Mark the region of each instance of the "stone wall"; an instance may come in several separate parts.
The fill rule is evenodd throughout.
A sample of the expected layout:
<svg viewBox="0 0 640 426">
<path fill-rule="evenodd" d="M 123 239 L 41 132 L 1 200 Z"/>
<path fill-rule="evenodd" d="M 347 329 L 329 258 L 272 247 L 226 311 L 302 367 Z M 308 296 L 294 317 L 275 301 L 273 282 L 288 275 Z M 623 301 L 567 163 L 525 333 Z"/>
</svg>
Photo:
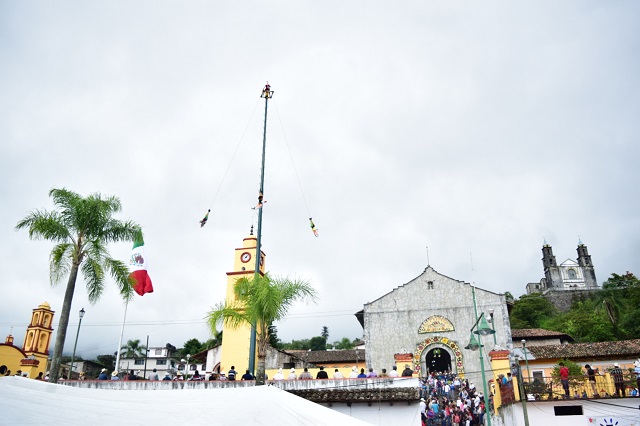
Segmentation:
<svg viewBox="0 0 640 426">
<path fill-rule="evenodd" d="M 544 292 L 543 296 L 553 304 L 556 308 L 562 312 L 566 312 L 570 309 L 573 302 L 586 299 L 600 289 L 586 290 L 570 290 L 560 291 L 552 289 Z"/>
</svg>

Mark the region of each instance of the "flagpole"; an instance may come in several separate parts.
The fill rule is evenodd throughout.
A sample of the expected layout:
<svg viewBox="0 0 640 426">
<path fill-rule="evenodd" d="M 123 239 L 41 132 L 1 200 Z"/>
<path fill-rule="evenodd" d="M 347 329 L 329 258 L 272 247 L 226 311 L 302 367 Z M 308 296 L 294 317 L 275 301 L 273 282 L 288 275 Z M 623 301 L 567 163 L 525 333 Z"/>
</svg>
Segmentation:
<svg viewBox="0 0 640 426">
<path fill-rule="evenodd" d="M 117 352 L 115 368 L 115 371 L 119 373 L 119 366 L 120 356 L 122 344 L 124 330 L 126 319 L 128 304 L 128 299 L 125 304 L 125 308 L 124 315 L 121 329 L 121 333 L 119 339 Z"/>
</svg>

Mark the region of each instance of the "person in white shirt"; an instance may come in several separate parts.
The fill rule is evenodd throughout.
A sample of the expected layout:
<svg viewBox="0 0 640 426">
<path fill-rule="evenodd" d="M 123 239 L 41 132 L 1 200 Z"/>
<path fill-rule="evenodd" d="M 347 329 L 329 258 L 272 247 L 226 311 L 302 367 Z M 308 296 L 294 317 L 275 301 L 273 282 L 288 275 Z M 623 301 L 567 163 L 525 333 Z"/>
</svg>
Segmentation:
<svg viewBox="0 0 640 426">
<path fill-rule="evenodd" d="M 290 373 L 288 377 L 288 380 L 296 380 L 297 378 L 297 376 L 295 372 L 295 368 L 291 368 L 290 371 Z"/>
<path fill-rule="evenodd" d="M 353 366 L 349 378 L 356 378 L 358 377 L 358 373 L 357 368 L 356 366 Z"/>
<path fill-rule="evenodd" d="M 393 366 L 393 368 L 391 372 L 389 372 L 389 377 L 398 377 L 397 366 Z"/>
<path fill-rule="evenodd" d="M 334 372 L 333 378 L 336 379 L 343 379 L 344 377 L 342 373 L 336 368 Z"/>
<path fill-rule="evenodd" d="M 273 380 L 284 380 L 284 376 L 282 368 L 279 368 L 277 373 L 274 375 Z"/>
</svg>

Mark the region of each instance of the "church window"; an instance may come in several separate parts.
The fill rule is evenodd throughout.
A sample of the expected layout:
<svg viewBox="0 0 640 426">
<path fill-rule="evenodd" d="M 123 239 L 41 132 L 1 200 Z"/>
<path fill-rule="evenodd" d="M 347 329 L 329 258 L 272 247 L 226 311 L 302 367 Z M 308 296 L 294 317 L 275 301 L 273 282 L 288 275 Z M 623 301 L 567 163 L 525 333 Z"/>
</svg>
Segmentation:
<svg viewBox="0 0 640 426">
<path fill-rule="evenodd" d="M 433 281 L 428 281 L 427 284 L 427 289 L 431 290 L 434 289 L 434 285 Z"/>
<path fill-rule="evenodd" d="M 573 279 L 572 280 L 577 278 L 576 271 L 573 269 L 569 269 L 568 271 L 568 275 L 569 279 Z"/>
<path fill-rule="evenodd" d="M 134 363 L 134 365 L 144 365 L 144 361 L 146 360 L 143 359 L 136 359 Z"/>
<path fill-rule="evenodd" d="M 162 355 L 162 349 L 155 349 L 155 355 Z"/>
<path fill-rule="evenodd" d="M 165 359 L 157 359 L 156 361 L 156 365 L 166 365 L 167 360 Z"/>
</svg>

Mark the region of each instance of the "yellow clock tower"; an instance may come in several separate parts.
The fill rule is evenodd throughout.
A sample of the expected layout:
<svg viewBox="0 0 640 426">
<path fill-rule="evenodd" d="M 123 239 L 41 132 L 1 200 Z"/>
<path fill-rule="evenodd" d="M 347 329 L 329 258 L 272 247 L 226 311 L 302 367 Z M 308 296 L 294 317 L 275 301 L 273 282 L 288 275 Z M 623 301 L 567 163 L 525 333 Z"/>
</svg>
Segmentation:
<svg viewBox="0 0 640 426">
<path fill-rule="evenodd" d="M 251 327 L 247 323 L 234 328 L 224 328 L 221 355 L 220 371 L 228 371 L 233 365 L 238 373 L 238 380 L 248 367 L 249 363 L 249 352 Z M 234 265 L 233 272 L 227 272 L 227 285 L 226 298 L 227 304 L 235 300 L 234 286 L 236 281 L 243 277 L 250 279 L 255 275 L 256 264 L 257 238 L 252 233 L 248 237 L 244 238 L 242 248 L 235 248 Z M 264 275 L 265 259 L 265 254 L 261 250 L 260 274 Z"/>
</svg>

